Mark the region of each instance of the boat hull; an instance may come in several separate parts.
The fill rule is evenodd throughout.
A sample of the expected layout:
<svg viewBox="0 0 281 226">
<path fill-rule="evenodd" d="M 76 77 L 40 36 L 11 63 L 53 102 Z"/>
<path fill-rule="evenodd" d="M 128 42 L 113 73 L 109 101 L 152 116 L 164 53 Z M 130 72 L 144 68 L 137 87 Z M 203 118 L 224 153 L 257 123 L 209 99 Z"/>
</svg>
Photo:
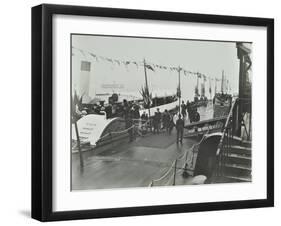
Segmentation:
<svg viewBox="0 0 281 226">
<path fill-rule="evenodd" d="M 175 102 L 171 102 L 171 103 L 158 106 L 150 108 L 150 113 L 152 117 L 155 114 L 155 112 L 156 114 L 158 107 L 160 112 L 164 112 L 166 110 L 170 111 L 174 109 L 178 106 L 178 101 L 173 101 Z M 141 115 L 145 112 L 146 113 L 148 113 L 148 109 L 141 109 L 140 111 L 140 115 Z"/>
<path fill-rule="evenodd" d="M 232 100 L 231 96 L 226 96 L 224 97 L 220 95 L 216 95 L 218 96 L 214 98 L 213 109 L 214 109 L 214 113 L 213 118 L 223 117 L 224 116 L 228 115 L 229 111 L 231 106 Z"/>
</svg>

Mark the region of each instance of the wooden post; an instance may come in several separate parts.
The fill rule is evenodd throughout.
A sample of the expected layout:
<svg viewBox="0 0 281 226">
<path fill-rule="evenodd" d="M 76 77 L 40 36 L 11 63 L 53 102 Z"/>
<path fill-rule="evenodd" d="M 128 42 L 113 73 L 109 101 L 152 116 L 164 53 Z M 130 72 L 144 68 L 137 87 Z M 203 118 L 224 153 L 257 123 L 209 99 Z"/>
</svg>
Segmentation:
<svg viewBox="0 0 281 226">
<path fill-rule="evenodd" d="M 83 157 L 82 155 L 81 146 L 79 134 L 76 118 L 74 115 L 72 115 L 75 127 L 75 131 L 77 140 L 78 152 L 79 152 L 80 164 L 80 169 L 82 172 L 84 165 Z M 72 107 L 76 108 L 75 107 L 72 96 L 71 95 L 72 100 L 71 98 L 72 102 Z M 72 109 L 72 114 L 75 114 L 73 113 L 75 110 L 76 109 Z"/>
<path fill-rule="evenodd" d="M 80 138 L 79 135 L 77 123 L 75 119 L 73 120 L 75 120 L 74 125 L 75 123 L 75 129 L 77 141 L 78 151 L 79 151 L 80 163 L 80 169 L 83 170 L 84 165 L 82 153 L 81 148 Z"/>
</svg>

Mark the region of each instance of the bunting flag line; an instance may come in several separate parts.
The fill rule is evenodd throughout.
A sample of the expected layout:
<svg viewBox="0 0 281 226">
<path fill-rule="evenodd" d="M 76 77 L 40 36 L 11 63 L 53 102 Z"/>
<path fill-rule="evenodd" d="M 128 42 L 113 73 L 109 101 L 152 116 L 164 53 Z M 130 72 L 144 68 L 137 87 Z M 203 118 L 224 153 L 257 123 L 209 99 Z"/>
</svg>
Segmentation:
<svg viewBox="0 0 281 226">
<path fill-rule="evenodd" d="M 96 62 L 103 61 L 107 62 L 113 65 L 114 66 L 121 66 L 122 63 L 126 68 L 127 71 L 129 65 L 134 65 L 138 70 L 140 66 L 144 66 L 143 62 L 138 61 L 126 60 L 115 59 L 108 57 L 103 56 L 87 51 L 72 46 L 72 50 L 76 50 L 80 52 L 85 59 L 88 55 L 93 58 Z M 161 65 L 148 62 L 145 65 L 146 68 L 154 72 L 155 72 L 155 69 L 164 70 L 168 70 L 172 72 L 180 72 L 182 71 L 185 76 L 197 76 L 200 80 L 202 77 L 205 82 L 207 79 L 208 78 L 212 80 L 213 81 L 221 81 L 221 79 L 214 78 L 210 78 L 210 77 L 197 71 L 191 71 L 181 67 L 176 67 Z M 76 56 L 76 54 L 72 52 L 72 56 Z"/>
<path fill-rule="evenodd" d="M 145 67 L 150 70 L 154 71 L 153 67 L 150 65 L 146 64 Z"/>
</svg>

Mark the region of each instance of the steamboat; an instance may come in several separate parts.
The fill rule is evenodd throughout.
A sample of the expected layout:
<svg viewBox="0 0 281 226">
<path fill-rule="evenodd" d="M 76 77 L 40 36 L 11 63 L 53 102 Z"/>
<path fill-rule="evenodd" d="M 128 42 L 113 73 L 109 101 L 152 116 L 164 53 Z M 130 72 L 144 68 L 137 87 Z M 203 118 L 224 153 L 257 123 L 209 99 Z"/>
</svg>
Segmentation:
<svg viewBox="0 0 281 226">
<path fill-rule="evenodd" d="M 222 72 L 221 87 L 221 92 L 219 93 L 215 93 L 215 95 L 213 99 L 213 118 L 217 118 L 222 117 L 228 115 L 230 109 L 232 104 L 232 95 L 231 95 L 227 93 L 228 89 L 226 86 L 224 71 Z"/>
<path fill-rule="evenodd" d="M 206 107 L 208 104 L 208 99 L 205 94 L 205 77 L 202 84 L 201 82 L 201 96 L 199 93 L 199 77 L 201 76 L 197 76 L 197 83 L 195 87 L 195 91 L 194 102 L 193 104 L 197 107 L 202 107 L 200 106 Z"/>
</svg>

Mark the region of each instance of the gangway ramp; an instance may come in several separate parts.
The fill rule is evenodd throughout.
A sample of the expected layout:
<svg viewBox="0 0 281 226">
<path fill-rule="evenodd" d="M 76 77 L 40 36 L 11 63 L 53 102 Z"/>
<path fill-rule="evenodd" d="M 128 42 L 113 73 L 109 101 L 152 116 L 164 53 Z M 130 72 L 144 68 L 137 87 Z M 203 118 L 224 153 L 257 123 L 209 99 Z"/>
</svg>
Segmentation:
<svg viewBox="0 0 281 226">
<path fill-rule="evenodd" d="M 184 137 L 187 138 L 205 134 L 208 130 L 210 134 L 211 133 L 218 132 L 222 130 L 227 118 L 227 116 L 221 116 L 223 117 L 219 117 L 211 119 L 204 120 L 197 122 L 192 123 L 185 125 L 185 132 Z"/>
</svg>

